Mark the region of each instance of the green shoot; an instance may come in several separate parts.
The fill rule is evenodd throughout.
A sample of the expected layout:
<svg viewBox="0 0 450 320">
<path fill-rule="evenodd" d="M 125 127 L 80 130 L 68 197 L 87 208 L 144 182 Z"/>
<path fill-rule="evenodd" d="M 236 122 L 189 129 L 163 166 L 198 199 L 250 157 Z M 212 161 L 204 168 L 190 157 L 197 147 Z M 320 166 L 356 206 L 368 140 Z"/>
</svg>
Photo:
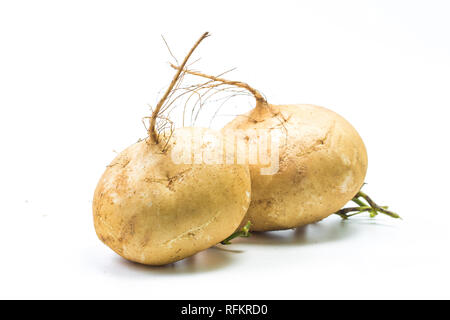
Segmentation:
<svg viewBox="0 0 450 320">
<path fill-rule="evenodd" d="M 389 211 L 387 206 L 380 206 L 373 201 L 368 195 L 361 191 L 359 191 L 352 200 L 352 201 L 358 205 L 358 207 L 354 207 L 344 208 L 336 212 L 335 213 L 345 220 L 355 215 L 360 214 L 364 212 L 369 212 L 371 218 L 375 217 L 380 213 L 382 213 L 396 219 L 402 219 L 399 215 L 391 211 Z"/>
<path fill-rule="evenodd" d="M 220 243 L 223 245 L 227 245 L 231 244 L 231 240 L 238 237 L 250 237 L 251 235 L 251 233 L 249 232 L 251 224 L 251 223 L 249 220 L 244 227 L 237 231 L 232 234 L 228 237 L 222 241 Z"/>
</svg>

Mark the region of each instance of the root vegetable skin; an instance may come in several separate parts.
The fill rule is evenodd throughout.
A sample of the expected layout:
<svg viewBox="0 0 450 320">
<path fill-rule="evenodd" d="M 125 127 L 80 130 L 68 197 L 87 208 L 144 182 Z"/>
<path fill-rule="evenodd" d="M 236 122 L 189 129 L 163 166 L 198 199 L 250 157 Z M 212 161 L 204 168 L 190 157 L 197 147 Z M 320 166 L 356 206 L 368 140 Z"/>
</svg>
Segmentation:
<svg viewBox="0 0 450 320">
<path fill-rule="evenodd" d="M 217 244 L 230 235 L 240 224 L 249 206 L 251 188 L 248 168 L 238 165 L 174 164 L 170 156 L 170 149 L 178 142 L 175 136 L 169 142 L 168 152 L 161 153 L 159 145 L 150 144 L 145 141 L 139 142 L 131 146 L 118 155 L 108 167 L 99 182 L 95 192 L 93 206 L 95 228 L 99 238 L 118 254 L 127 259 L 144 264 L 161 265 L 177 261 Z M 192 130 L 205 130 L 196 128 L 177 129 L 178 134 L 192 134 Z M 219 134 L 212 131 L 208 134 Z"/>
<path fill-rule="evenodd" d="M 230 164 L 183 164 L 192 162 L 173 161 L 171 151 L 176 148 L 177 141 L 184 147 L 185 140 L 176 137 L 207 135 L 217 141 L 222 141 L 220 133 L 208 129 L 194 128 L 176 129 L 174 137 L 171 129 L 168 135 L 160 134 L 161 128 L 157 126 L 157 119 L 171 120 L 161 114 L 170 102 L 169 98 L 182 79 L 182 72 L 180 68 L 175 74 L 168 88 L 152 113 L 147 139 L 131 146 L 118 155 L 107 168 L 95 189 L 93 204 L 94 226 L 99 239 L 124 258 L 144 264 L 155 265 L 163 265 L 183 259 L 229 238 L 239 225 L 246 213 L 250 202 L 251 191 L 249 170 L 247 166 Z M 197 41 L 180 64 L 183 69 L 195 49 L 209 35 L 206 31 Z M 195 151 L 202 155 L 209 153 L 215 144 L 203 143 Z"/>
<path fill-rule="evenodd" d="M 247 114 L 236 118 L 225 126 L 224 130 L 242 129 L 240 130 L 257 129 L 282 128 L 286 136 L 280 144 L 279 156 L 280 162 L 279 171 L 273 175 L 260 175 L 260 165 L 249 165 L 252 183 L 252 200 L 245 221 L 250 220 L 254 231 L 262 231 L 288 229 L 297 227 L 321 220 L 334 213 L 341 208 L 357 194 L 364 182 L 368 161 L 366 149 L 361 138 L 354 128 L 341 116 L 325 108 L 313 105 L 274 105 L 258 102 L 257 107 Z"/>
<path fill-rule="evenodd" d="M 225 84 L 246 89 L 255 97 L 256 107 L 248 113 L 237 117 L 223 128 L 224 133 L 235 130 L 284 130 L 284 143 L 280 143 L 279 156 L 279 171 L 272 175 L 261 175 L 262 165 L 249 164 L 252 183 L 252 200 L 245 221 L 250 220 L 253 231 L 261 231 L 280 230 L 294 228 L 321 220 L 336 212 L 356 195 L 364 183 L 368 162 L 367 151 L 361 138 L 351 124 L 334 112 L 325 108 L 313 105 L 270 105 L 259 91 L 240 81 L 233 81 L 185 69 L 186 73 L 209 79 L 214 82 L 210 86 Z M 172 65 L 174 69 L 180 70 L 180 67 Z"/>
</svg>

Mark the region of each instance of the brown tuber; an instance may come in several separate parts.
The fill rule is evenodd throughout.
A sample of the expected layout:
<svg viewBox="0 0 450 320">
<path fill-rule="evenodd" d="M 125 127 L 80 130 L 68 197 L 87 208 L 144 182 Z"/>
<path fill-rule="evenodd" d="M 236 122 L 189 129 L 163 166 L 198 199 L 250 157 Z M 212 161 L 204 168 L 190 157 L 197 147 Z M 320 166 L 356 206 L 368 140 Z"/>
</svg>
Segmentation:
<svg viewBox="0 0 450 320">
<path fill-rule="evenodd" d="M 250 177 L 248 167 L 243 165 L 227 164 L 177 163 L 172 156 L 172 151 L 180 144 L 185 142 L 181 137 L 207 134 L 218 141 L 223 138 L 220 133 L 208 129 L 192 128 L 176 129 L 174 135 L 158 134 L 156 124 L 166 100 L 180 79 L 181 71 L 178 69 L 169 87 L 157 105 L 150 119 L 149 134 L 148 138 L 129 147 L 118 155 L 107 168 L 100 180 L 95 191 L 93 203 L 94 226 L 99 239 L 124 258 L 144 264 L 153 265 L 162 265 L 180 260 L 217 244 L 232 234 L 240 224 L 247 211 L 251 196 Z M 209 34 L 205 33 L 197 42 L 183 61 L 182 68 L 197 46 Z M 210 145 L 204 144 L 194 151 L 200 154 L 206 152 Z"/>
</svg>

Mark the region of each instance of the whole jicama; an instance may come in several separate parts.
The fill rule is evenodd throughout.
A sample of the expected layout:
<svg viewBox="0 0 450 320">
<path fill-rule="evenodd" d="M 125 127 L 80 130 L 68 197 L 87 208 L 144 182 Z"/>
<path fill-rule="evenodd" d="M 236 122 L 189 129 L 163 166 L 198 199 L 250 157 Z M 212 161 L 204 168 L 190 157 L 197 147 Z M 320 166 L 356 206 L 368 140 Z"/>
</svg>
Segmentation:
<svg viewBox="0 0 450 320">
<path fill-rule="evenodd" d="M 219 85 L 225 84 L 244 88 L 253 94 L 256 100 L 256 107 L 248 113 L 238 116 L 223 128 L 223 132 L 229 133 L 234 131 L 249 132 L 241 138 L 248 142 L 253 132 L 277 132 L 278 142 L 275 150 L 273 146 L 270 152 L 275 155 L 278 162 L 277 170 L 267 175 L 267 164 L 249 162 L 252 187 L 252 200 L 245 221 L 249 220 L 254 231 L 290 229 L 321 220 L 336 212 L 357 195 L 364 182 L 368 163 L 366 148 L 360 136 L 351 124 L 333 111 L 314 105 L 270 105 L 259 92 L 245 83 L 238 81 L 232 81 L 185 69 L 187 73 L 207 78 Z M 359 212 L 372 210 L 374 212 L 381 208 L 360 207 Z M 179 70 L 177 66 L 172 67 Z"/>
<path fill-rule="evenodd" d="M 219 160 L 214 163 L 181 162 L 177 154 L 178 150 L 187 148 L 186 137 L 208 136 L 210 140 L 221 141 L 225 138 L 219 133 L 208 129 L 194 128 L 175 129 L 175 134 L 159 134 L 156 129 L 156 121 L 165 102 L 180 78 L 180 71 L 178 71 L 165 94 L 156 107 L 150 120 L 149 134 L 148 138 L 129 147 L 119 154 L 107 168 L 100 180 L 95 191 L 93 203 L 94 226 L 99 239 L 122 257 L 139 263 L 151 265 L 163 265 L 183 259 L 220 242 L 232 234 L 243 220 L 250 202 L 251 190 L 249 169 L 245 165 L 225 164 Z M 216 147 L 208 142 L 196 143 L 195 156 L 207 154 Z M 209 34 L 205 33 L 198 41 L 183 61 L 184 66 L 195 48 Z"/>
<path fill-rule="evenodd" d="M 312 105 L 271 105 L 261 102 L 257 107 L 244 116 L 239 116 L 225 126 L 224 130 L 257 130 L 281 127 L 285 137 L 279 142 L 279 170 L 272 175 L 261 175 L 261 169 L 265 166 L 258 164 L 250 165 L 252 185 L 252 201 L 245 219 L 251 221 L 253 230 L 260 231 L 287 229 L 297 227 L 321 220 L 336 212 L 356 195 L 364 183 L 368 162 L 366 148 L 360 136 L 350 123 L 334 112 L 325 108 Z"/>
</svg>

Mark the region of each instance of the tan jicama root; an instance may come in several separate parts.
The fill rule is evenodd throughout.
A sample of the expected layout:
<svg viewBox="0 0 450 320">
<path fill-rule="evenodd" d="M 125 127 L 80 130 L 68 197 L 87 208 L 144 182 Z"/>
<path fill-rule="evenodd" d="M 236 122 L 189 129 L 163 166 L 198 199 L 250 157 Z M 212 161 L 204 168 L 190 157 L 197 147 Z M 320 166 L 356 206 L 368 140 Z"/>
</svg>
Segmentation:
<svg viewBox="0 0 450 320">
<path fill-rule="evenodd" d="M 176 73 L 172 81 L 153 111 L 148 130 L 148 138 L 129 147 L 119 154 L 106 169 L 95 190 L 93 205 L 94 225 L 99 239 L 124 258 L 144 264 L 155 265 L 166 264 L 180 260 L 217 244 L 226 239 L 237 229 L 246 214 L 251 198 L 250 174 L 247 166 L 234 164 L 197 164 L 174 161 L 171 151 L 184 142 L 181 138 L 207 135 L 218 140 L 222 138 L 219 132 L 194 127 L 177 129 L 167 137 L 162 130 L 165 125 L 159 125 L 157 120 L 170 121 L 169 117 L 160 115 L 171 105 L 174 92 L 179 86 L 184 72 L 181 67 Z M 180 66 L 184 67 L 196 48 L 209 34 L 205 32 L 188 53 Z M 204 144 L 199 144 L 198 154 L 203 154 L 208 146 Z"/>
<path fill-rule="evenodd" d="M 252 225 L 252 230 L 259 231 L 286 229 L 297 227 L 320 220 L 334 213 L 345 219 L 351 216 L 349 212 L 368 212 L 373 216 L 380 212 L 395 218 L 399 216 L 383 207 L 378 206 L 366 195 L 360 191 L 363 184 L 367 168 L 367 153 L 362 139 L 353 127 L 342 117 L 330 110 L 314 105 L 270 105 L 261 93 L 244 82 L 225 79 L 171 65 L 177 70 L 183 70 L 185 73 L 213 80 L 210 86 L 225 84 L 247 89 L 256 99 L 256 107 L 248 113 L 237 117 L 224 127 L 223 131 L 236 130 L 263 130 L 270 131 L 281 127 L 285 135 L 285 142 L 279 146 L 279 170 L 272 175 L 262 175 L 261 170 L 265 165 L 257 164 L 250 164 L 252 183 L 252 201 L 245 221 L 249 220 Z M 352 199 L 359 204 L 359 207 L 339 210 Z M 369 204 L 361 202 L 362 196 Z"/>
</svg>

